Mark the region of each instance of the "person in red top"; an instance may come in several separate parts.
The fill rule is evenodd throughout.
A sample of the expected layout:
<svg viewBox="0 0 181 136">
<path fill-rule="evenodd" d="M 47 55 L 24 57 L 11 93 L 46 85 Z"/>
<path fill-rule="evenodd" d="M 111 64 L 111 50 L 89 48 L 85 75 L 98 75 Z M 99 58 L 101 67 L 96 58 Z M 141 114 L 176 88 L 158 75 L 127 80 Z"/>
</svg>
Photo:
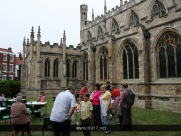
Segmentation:
<svg viewBox="0 0 181 136">
<path fill-rule="evenodd" d="M 90 84 L 88 83 L 86 83 L 84 87 L 81 88 L 79 95 L 79 100 L 82 101 L 83 99 L 83 94 L 89 91 L 87 90 L 90 88 Z"/>
<path fill-rule="evenodd" d="M 119 100 L 120 94 L 120 90 L 112 86 L 109 88 L 112 90 L 112 94 L 114 101 L 115 99 L 114 104 L 115 116 L 113 117 L 118 117 L 117 110 L 118 112 Z"/>
<path fill-rule="evenodd" d="M 91 103 L 92 101 L 93 111 L 94 125 L 97 126 L 103 125 L 102 124 L 101 120 L 100 105 L 100 99 L 101 93 L 100 86 L 97 82 L 94 86 L 94 90 L 95 89 L 92 93 L 90 97 Z"/>
</svg>

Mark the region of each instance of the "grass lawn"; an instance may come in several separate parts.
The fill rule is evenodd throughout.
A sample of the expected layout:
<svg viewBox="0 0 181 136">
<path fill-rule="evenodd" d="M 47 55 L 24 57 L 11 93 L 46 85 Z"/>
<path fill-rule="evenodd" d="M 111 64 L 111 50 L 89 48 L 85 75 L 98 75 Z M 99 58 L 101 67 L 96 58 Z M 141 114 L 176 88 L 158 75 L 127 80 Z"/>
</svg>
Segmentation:
<svg viewBox="0 0 181 136">
<path fill-rule="evenodd" d="M 132 110 L 132 117 L 133 125 L 181 125 L 181 113 L 175 113 L 163 111 L 159 111 L 148 109 L 141 109 L 133 107 Z M 109 133 L 109 136 L 181 136 L 181 128 L 180 126 L 180 131 L 131 131 L 127 132 L 123 131 L 112 131 L 110 135 Z M 50 115 L 53 104 L 53 102 L 51 98 L 46 98 L 46 100 L 48 103 L 47 108 L 48 116 Z M 36 118 L 34 122 L 34 124 L 31 120 L 31 125 L 41 125 L 43 124 L 43 120 L 42 118 L 41 122 L 39 118 Z M 102 132 L 104 131 L 92 131 L 91 134 L 93 136 L 97 136 L 97 135 L 101 136 L 106 135 Z M 72 131 L 71 134 L 71 136 L 83 136 L 83 132 L 81 131 Z M 119 127 L 117 126 L 118 122 L 118 118 L 114 118 L 110 121 L 113 128 L 114 127 Z M 11 132 L 0 132 L 0 136 L 10 136 L 11 134 Z M 34 136 L 41 136 L 41 132 L 39 131 L 33 131 L 32 134 Z M 53 136 L 53 132 L 49 131 L 45 131 L 45 136 Z M 4 121 L 2 120 L 0 120 L 0 125 L 4 125 Z M 74 117 L 72 124 L 75 124 L 76 121 Z M 30 101 L 34 101 L 36 100 L 30 99 L 29 98 L 26 100 Z"/>
</svg>

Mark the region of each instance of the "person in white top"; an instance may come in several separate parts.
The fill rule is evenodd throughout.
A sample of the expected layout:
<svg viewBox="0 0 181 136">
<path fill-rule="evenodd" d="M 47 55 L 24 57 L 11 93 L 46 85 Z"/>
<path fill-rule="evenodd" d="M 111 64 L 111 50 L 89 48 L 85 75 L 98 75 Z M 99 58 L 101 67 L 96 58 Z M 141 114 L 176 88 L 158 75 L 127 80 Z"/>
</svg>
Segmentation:
<svg viewBox="0 0 181 136">
<path fill-rule="evenodd" d="M 75 93 L 75 88 L 73 86 L 69 86 L 67 91 L 61 92 L 57 95 L 57 96 L 54 103 L 50 117 L 51 122 L 52 120 L 53 130 L 54 136 L 60 136 L 60 132 L 62 135 L 63 136 L 69 136 L 70 134 L 70 129 L 71 117 L 73 113 L 76 108 L 76 104 L 75 97 L 73 94 Z"/>
<path fill-rule="evenodd" d="M 5 102 L 3 102 L 7 100 L 6 99 L 4 95 L 4 93 L 3 95 L 0 91 L 0 104 L 1 102 L 0 106 L 3 105 L 1 106 L 6 106 Z"/>
</svg>

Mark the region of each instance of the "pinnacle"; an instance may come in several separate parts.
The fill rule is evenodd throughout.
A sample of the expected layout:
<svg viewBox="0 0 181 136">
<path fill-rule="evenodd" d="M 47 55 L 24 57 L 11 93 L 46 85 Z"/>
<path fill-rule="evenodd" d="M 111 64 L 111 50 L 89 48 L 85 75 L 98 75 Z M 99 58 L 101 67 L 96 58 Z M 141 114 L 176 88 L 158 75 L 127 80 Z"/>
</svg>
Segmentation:
<svg viewBox="0 0 181 136">
<path fill-rule="evenodd" d="M 34 27 L 32 25 L 31 33 L 31 37 L 34 37 Z"/>
<path fill-rule="evenodd" d="M 41 34 L 40 30 L 41 30 L 39 25 L 38 27 L 38 35 L 36 36 L 40 36 L 40 32 Z"/>
</svg>

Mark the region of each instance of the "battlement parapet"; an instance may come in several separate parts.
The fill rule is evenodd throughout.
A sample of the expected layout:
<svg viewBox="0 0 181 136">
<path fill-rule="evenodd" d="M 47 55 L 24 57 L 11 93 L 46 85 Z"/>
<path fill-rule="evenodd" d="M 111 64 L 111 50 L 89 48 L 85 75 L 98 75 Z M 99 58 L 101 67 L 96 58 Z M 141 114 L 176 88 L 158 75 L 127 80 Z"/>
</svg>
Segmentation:
<svg viewBox="0 0 181 136">
<path fill-rule="evenodd" d="M 59 46 L 59 44 L 57 43 L 53 43 L 53 46 Z"/>
<path fill-rule="evenodd" d="M 84 26 L 84 30 L 85 29 L 92 27 L 94 25 L 98 24 L 98 23 L 103 21 L 105 19 L 105 15 L 101 14 L 101 16 L 98 16 L 94 19 L 96 20 L 90 21 L 87 22 L 86 26 Z"/>
<path fill-rule="evenodd" d="M 74 49 L 74 46 L 73 45 L 69 45 L 69 49 Z"/>
<path fill-rule="evenodd" d="M 88 21 L 86 27 L 85 25 L 84 29 L 87 29 L 107 19 L 112 17 L 113 16 L 122 12 L 124 12 L 135 5 L 141 2 L 146 1 L 144 0 L 128 0 L 130 1 L 126 1 L 125 0 L 124 5 L 118 6 L 118 4 L 115 8 L 111 8 L 113 9 L 107 11 L 104 16 L 102 13 L 100 17 L 99 15 L 92 21 Z"/>
</svg>

